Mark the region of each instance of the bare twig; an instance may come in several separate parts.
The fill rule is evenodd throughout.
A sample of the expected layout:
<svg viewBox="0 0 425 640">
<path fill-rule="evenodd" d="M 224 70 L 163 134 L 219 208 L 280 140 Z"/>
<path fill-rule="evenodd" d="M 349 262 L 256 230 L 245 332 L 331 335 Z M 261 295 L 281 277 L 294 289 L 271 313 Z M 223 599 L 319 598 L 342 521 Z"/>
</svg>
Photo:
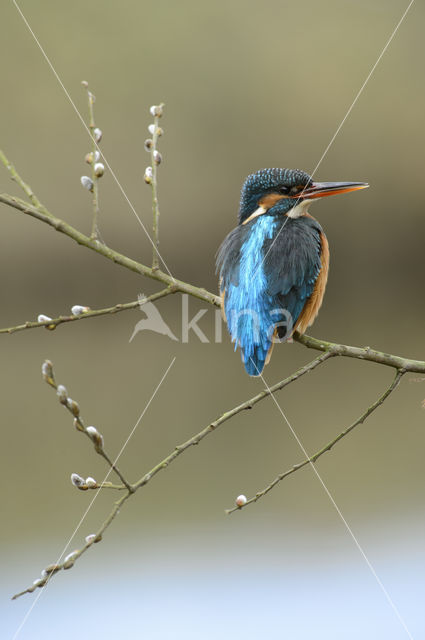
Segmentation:
<svg viewBox="0 0 425 640">
<path fill-rule="evenodd" d="M 311 371 L 328 359 L 332 357 L 332 353 L 324 353 L 299 369 L 291 375 L 274 385 L 269 389 L 265 389 L 253 397 L 223 414 L 197 434 L 185 442 L 175 447 L 174 451 L 144 475 L 133 485 L 136 489 L 147 484 L 155 474 L 166 468 L 180 455 L 187 449 L 198 444 L 201 440 L 214 431 L 221 425 L 243 411 L 251 409 L 259 402 L 287 386 L 307 373 Z"/>
<path fill-rule="evenodd" d="M 126 494 L 115 503 L 111 512 L 96 534 L 93 534 L 83 547 L 69 554 L 61 564 L 51 565 L 44 570 L 40 578 L 35 581 L 30 587 L 13 596 L 13 600 L 24 594 L 33 592 L 36 588 L 45 586 L 52 576 L 60 570 L 72 568 L 75 562 L 93 543 L 101 540 L 104 533 L 116 517 L 122 506 L 138 489 L 148 484 L 153 477 L 168 466 L 185 451 L 197 444 L 221 425 L 243 411 L 251 409 L 254 405 L 290 384 L 311 371 L 328 359 L 337 356 L 332 350 L 328 350 L 283 380 L 223 414 L 198 433 L 180 445 L 176 446 L 174 450 L 133 484 L 129 484 L 107 456 L 102 455 L 123 482 L 122 486 L 104 482 L 93 489 L 108 488 L 122 490 L 127 490 Z M 365 421 L 370 414 L 385 401 L 388 396 L 395 390 L 405 372 L 404 370 L 397 370 L 395 377 L 391 384 L 375 403 L 370 406 L 357 420 L 312 456 L 276 477 L 273 482 L 241 506 L 226 511 L 230 513 L 256 501 L 268 492 L 284 478 L 305 466 L 316 462 L 326 451 L 330 451 L 335 444 L 349 433 L 357 426 Z M 44 364 L 43 373 L 47 382 L 58 391 L 59 387 L 54 380 L 50 362 Z M 75 417 L 75 403 L 67 397 L 63 396 L 62 402 Z M 74 423 L 78 430 L 83 430 L 93 440 L 80 420 L 78 407 Z"/>
<path fill-rule="evenodd" d="M 61 219 L 54 216 L 48 211 L 44 212 L 18 198 L 2 193 L 0 197 L 0 202 L 20 211 L 45 223 L 82 245 L 94 251 L 108 259 L 132 271 L 153 279 L 160 281 L 180 292 L 185 293 L 220 308 L 220 298 L 207 290 L 176 279 L 158 269 L 154 270 L 126 256 L 103 244 L 94 241 Z M 331 342 L 314 338 L 305 334 L 301 335 L 295 332 L 294 339 L 305 346 L 321 351 L 331 350 L 335 355 L 360 359 L 374 362 L 395 368 L 403 369 L 407 372 L 425 373 L 425 361 L 421 361 L 397 356 L 365 347 L 355 347 Z"/>
<path fill-rule="evenodd" d="M 425 361 L 416 360 L 397 356 L 372 349 L 369 346 L 365 347 L 355 347 L 317 339 L 309 336 L 296 333 L 294 336 L 295 340 L 306 347 L 321 351 L 331 351 L 333 355 L 360 359 L 391 367 L 407 372 L 425 373 Z"/>
<path fill-rule="evenodd" d="M 35 589 L 44 587 L 57 572 L 69 569 L 73 567 L 75 563 L 93 544 L 101 541 L 104 533 L 119 512 L 122 506 L 132 494 L 129 491 L 114 503 L 114 507 L 108 517 L 96 533 L 88 537 L 84 546 L 80 549 L 78 549 L 67 555 L 63 562 L 59 564 L 54 564 L 50 565 L 43 570 L 40 577 L 29 587 L 20 592 L 15 594 L 12 598 L 14 600 L 27 593 L 32 593 Z"/>
<path fill-rule="evenodd" d="M 94 542 L 100 541 L 105 531 L 115 518 L 124 502 L 139 489 L 147 484 L 157 474 L 168 467 L 174 460 L 191 447 L 196 445 L 207 436 L 212 433 L 221 425 L 242 411 L 251 409 L 254 405 L 290 384 L 311 371 L 328 359 L 332 357 L 332 353 L 324 353 L 269 389 L 264 390 L 255 396 L 234 408 L 224 413 L 217 419 L 187 441 L 178 446 L 167 456 L 133 484 L 127 483 L 116 468 L 112 467 L 112 462 L 108 458 L 108 463 L 120 477 L 124 484 L 107 486 L 109 483 L 94 487 L 94 489 L 104 488 L 127 489 L 127 493 L 115 503 L 111 512 L 92 540 L 80 549 L 73 552 L 61 564 L 51 565 L 55 567 L 55 571 L 49 571 L 49 566 L 45 569 L 40 578 L 35 581 L 30 587 L 14 595 L 13 600 L 25 594 L 33 592 L 37 587 L 44 587 L 53 575 L 61 570 L 71 568 L 75 562 L 88 548 Z M 46 361 L 43 366 L 43 377 L 49 385 L 58 390 L 60 386 L 55 383 L 51 362 Z M 74 416 L 72 400 L 66 399 L 64 393 L 62 402 Z M 90 436 L 79 418 L 79 408 L 77 417 L 75 417 L 74 423 L 78 430 L 84 430 Z"/>
<path fill-rule="evenodd" d="M 94 489 L 92 490 L 103 489 L 124 490 L 128 488 L 125 485 L 121 484 L 116 484 L 106 481 L 101 483 L 94 487 L 88 487 L 88 489 Z"/>
<path fill-rule="evenodd" d="M 30 200 L 33 206 L 41 211 L 43 211 L 46 215 L 50 215 L 44 206 L 39 200 L 35 194 L 32 189 L 21 177 L 16 170 L 13 164 L 9 162 L 9 161 L 2 150 L 0 150 L 0 160 L 9 172 L 12 178 L 21 188 Z"/>
<path fill-rule="evenodd" d="M 175 290 L 192 296 L 219 307 L 221 298 L 203 288 L 197 287 L 186 282 L 179 280 L 160 270 L 154 270 L 128 257 L 101 243 L 95 241 L 79 231 L 61 219 L 54 216 L 50 213 L 45 213 L 38 210 L 30 204 L 24 202 L 18 198 L 2 193 L 0 196 L 0 201 L 21 212 L 37 219 L 47 224 L 75 241 L 79 244 L 92 250 L 110 260 L 132 271 L 161 282 L 171 287 L 175 287 Z"/>
<path fill-rule="evenodd" d="M 158 269 L 154 270 L 124 255 L 105 245 L 94 241 L 61 219 L 54 216 L 49 212 L 45 213 L 18 198 L 5 194 L 0 194 L 0 202 L 20 211 L 45 223 L 74 240 L 79 244 L 86 247 L 132 271 L 164 283 L 179 292 L 185 293 L 220 308 L 220 297 L 204 289 L 174 278 Z M 355 347 L 331 342 L 296 333 L 294 339 L 305 346 L 321 351 L 331 350 L 335 355 L 360 359 L 374 362 L 395 368 L 403 369 L 407 372 L 425 373 L 425 361 L 421 361 L 397 356 L 365 347 Z"/>
<path fill-rule="evenodd" d="M 94 241 L 99 239 L 98 221 L 99 207 L 98 178 L 95 167 L 96 167 L 96 156 L 98 152 L 98 146 L 96 138 L 96 127 L 94 119 L 94 107 L 95 97 L 89 89 L 87 82 L 83 81 L 83 85 L 87 90 L 89 113 L 89 126 L 92 142 L 91 162 L 92 178 L 92 193 L 93 215 L 91 237 Z"/>
<path fill-rule="evenodd" d="M 137 309 L 147 302 L 153 302 L 169 295 L 175 292 L 175 288 L 171 286 L 141 300 L 127 303 L 120 303 L 108 308 L 94 310 L 90 309 L 78 315 L 60 316 L 56 318 L 40 322 L 36 322 L 28 321 L 22 324 L 7 328 L 0 329 L 0 334 L 10 334 L 23 330 L 43 327 L 49 330 L 53 330 L 60 324 L 72 322 L 84 319 L 97 317 L 105 315 L 112 315 L 116 313 L 132 309 Z"/>
<path fill-rule="evenodd" d="M 103 244 L 94 241 L 61 219 L 48 212 L 41 211 L 18 198 L 5 194 L 0 194 L 0 202 L 20 211 L 45 223 L 82 245 L 96 252 L 106 258 L 132 271 L 161 282 L 173 288 L 173 291 L 185 293 L 220 308 L 220 297 L 204 289 L 174 278 L 158 269 L 154 270 L 126 256 Z M 305 346 L 321 351 L 331 350 L 335 355 L 360 359 L 374 362 L 395 368 L 403 369 L 407 372 L 425 373 L 425 361 L 421 361 L 397 356 L 365 347 L 355 347 L 331 342 L 296 333 L 294 339 Z"/>
<path fill-rule="evenodd" d="M 285 478 L 306 466 L 310 464 L 314 464 L 323 454 L 332 449 L 334 445 L 351 432 L 356 427 L 361 424 L 369 417 L 371 413 L 375 411 L 399 385 L 401 379 L 405 372 L 402 370 L 397 370 L 394 378 L 390 385 L 380 397 L 358 418 L 348 427 L 314 454 L 301 462 L 292 466 L 291 468 L 284 472 L 279 474 L 273 481 L 262 490 L 258 492 L 251 498 L 244 503 L 227 510 L 226 513 L 230 514 L 243 508 L 257 501 L 270 491 L 280 482 Z"/>
<path fill-rule="evenodd" d="M 131 494 L 134 490 L 131 485 L 125 478 L 119 469 L 112 461 L 110 457 L 106 452 L 104 448 L 103 436 L 99 433 L 95 427 L 85 427 L 80 414 L 80 408 L 77 402 L 69 396 L 65 386 L 57 384 L 53 373 L 53 366 L 51 362 L 46 360 L 43 364 L 42 371 L 44 380 L 57 391 L 59 402 L 70 412 L 74 419 L 74 425 L 77 430 L 83 433 L 92 441 L 95 450 L 99 455 L 105 459 L 109 466 L 115 473 Z"/>
</svg>

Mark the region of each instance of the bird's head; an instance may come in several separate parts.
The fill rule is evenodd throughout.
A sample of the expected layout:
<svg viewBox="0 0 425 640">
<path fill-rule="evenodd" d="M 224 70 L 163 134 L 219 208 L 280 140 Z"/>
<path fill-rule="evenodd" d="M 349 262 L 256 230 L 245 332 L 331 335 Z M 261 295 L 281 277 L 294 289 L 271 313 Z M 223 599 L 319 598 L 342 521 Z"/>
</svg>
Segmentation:
<svg viewBox="0 0 425 640">
<path fill-rule="evenodd" d="M 305 172 L 300 170 L 271 168 L 260 170 L 248 176 L 242 186 L 239 214 L 239 224 L 244 224 L 255 217 L 266 213 L 286 215 L 295 218 L 305 214 L 307 206 L 312 200 L 323 197 L 356 190 L 368 187 L 368 183 L 358 182 L 313 182 L 312 178 Z"/>
</svg>

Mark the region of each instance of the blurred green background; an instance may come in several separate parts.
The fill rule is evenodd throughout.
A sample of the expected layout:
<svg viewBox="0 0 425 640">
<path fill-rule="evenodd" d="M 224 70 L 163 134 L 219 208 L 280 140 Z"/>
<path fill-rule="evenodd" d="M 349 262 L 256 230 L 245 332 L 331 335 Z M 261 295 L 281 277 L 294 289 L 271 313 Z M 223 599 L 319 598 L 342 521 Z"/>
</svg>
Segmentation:
<svg viewBox="0 0 425 640">
<path fill-rule="evenodd" d="M 96 96 L 96 121 L 104 133 L 101 148 L 146 228 L 151 226 L 150 191 L 141 178 L 149 159 L 143 148 L 151 103 L 166 102 L 160 173 L 161 252 L 174 276 L 215 291 L 214 258 L 221 240 L 235 224 L 241 183 L 247 174 L 263 167 L 295 167 L 312 172 L 408 4 L 406 0 L 348 0 L 172 2 L 24 1 L 18 3 L 80 113 L 87 117 L 86 95 L 79 82 L 87 80 Z M 267 401 L 240 415 L 182 457 L 129 502 L 101 544 L 85 556 L 72 571 L 58 576 L 40 597 L 18 638 L 255 638 L 404 638 L 408 636 L 311 469 L 290 477 L 259 503 L 227 518 L 223 513 L 240 493 L 251 495 L 303 456 L 275 405 Z M 193 333 L 188 345 L 145 331 L 129 342 L 135 323 L 145 316 L 137 311 L 61 326 L 54 332 L 37 330 L 1 336 L 2 498 L 2 637 L 12 637 L 38 593 L 10 604 L 8 597 L 31 583 L 43 566 L 57 559 L 93 496 L 75 490 L 68 479 L 72 471 L 102 479 L 105 469 L 40 377 L 41 361 L 52 359 L 57 377 L 80 404 L 85 422 L 98 426 L 112 455 L 118 452 L 174 356 L 175 363 L 120 460 L 120 467 L 134 480 L 221 413 L 260 391 L 262 383 L 247 376 L 224 331 L 223 344 L 214 344 L 214 311 L 209 308 L 199 325 L 211 341 L 203 345 Z M 311 335 L 424 359 L 423 320 L 424 223 L 422 186 L 424 166 L 423 4 L 415 3 L 316 173 L 318 180 L 368 180 L 371 189 L 317 204 L 311 209 L 325 229 L 331 246 L 331 271 L 325 302 Z M 320 474 L 414 637 L 423 636 L 424 541 L 423 382 L 410 377 L 377 413 L 317 464 Z M 89 144 L 87 133 L 12 2 L 2 4 L 2 89 L 1 148 L 51 211 L 87 233 L 91 223 L 90 195 L 79 185 Z M 2 205 L 1 274 L 1 327 L 68 312 L 73 303 L 101 308 L 157 291 L 158 285 L 118 267 L 36 221 Z M 369 362 L 333 360 L 279 394 L 277 399 L 307 450 L 313 452 L 353 421 L 389 384 L 392 372 Z M 107 244 L 148 265 L 152 247 L 108 171 L 100 183 L 101 233 Z M 299 344 L 278 346 L 264 376 L 270 385 L 315 356 Z M 113 496 L 100 494 L 70 548 L 78 547 L 108 514 Z M 157 304 L 175 334 L 181 336 L 181 300 L 175 296 Z M 1 166 L 0 190 L 22 196 Z M 190 299 L 190 312 L 193 316 L 205 305 Z"/>
</svg>

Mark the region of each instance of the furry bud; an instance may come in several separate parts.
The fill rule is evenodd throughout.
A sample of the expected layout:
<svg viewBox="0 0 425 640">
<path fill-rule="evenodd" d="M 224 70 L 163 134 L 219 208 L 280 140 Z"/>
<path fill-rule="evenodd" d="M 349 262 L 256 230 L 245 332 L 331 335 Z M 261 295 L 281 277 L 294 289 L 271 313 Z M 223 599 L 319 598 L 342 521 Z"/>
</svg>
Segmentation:
<svg viewBox="0 0 425 640">
<path fill-rule="evenodd" d="M 156 165 L 159 165 L 162 161 L 162 157 L 161 153 L 157 150 L 154 150 L 153 155 L 153 159 Z"/>
<path fill-rule="evenodd" d="M 66 404 L 68 409 L 69 409 L 74 416 L 75 417 L 79 417 L 80 413 L 80 408 L 77 402 L 68 397 Z"/>
<path fill-rule="evenodd" d="M 90 307 L 86 306 L 78 305 L 73 305 L 71 309 L 71 311 L 72 315 L 77 316 L 81 315 L 90 311 Z"/>
<path fill-rule="evenodd" d="M 145 183 L 150 184 L 152 181 L 152 176 L 153 174 L 152 167 L 149 166 L 145 169 L 144 178 Z"/>
<path fill-rule="evenodd" d="M 161 117 L 163 113 L 163 109 L 162 105 L 154 105 L 150 107 L 150 112 L 152 116 L 157 117 Z"/>
<path fill-rule="evenodd" d="M 72 473 L 71 476 L 71 481 L 74 486 L 78 488 L 79 488 L 85 484 L 85 480 L 80 475 L 76 473 Z"/>
<path fill-rule="evenodd" d="M 103 437 L 94 426 L 90 426 L 86 428 L 86 432 L 94 443 L 95 450 L 98 452 L 102 450 L 103 450 L 103 448 L 104 442 Z"/>
<path fill-rule="evenodd" d="M 153 143 L 152 139 L 148 139 L 150 138 L 146 139 L 144 143 L 144 147 L 145 151 L 150 152 L 150 151 L 152 147 Z"/>
<path fill-rule="evenodd" d="M 94 138 L 97 144 L 98 143 L 99 143 L 102 138 L 103 133 L 102 132 L 100 128 L 96 127 L 93 131 Z"/>
<path fill-rule="evenodd" d="M 63 565 L 63 569 L 67 569 L 71 568 L 74 564 L 78 551 L 74 551 L 70 553 L 64 558 Z"/>
<path fill-rule="evenodd" d="M 76 418 L 75 417 L 73 423 L 75 428 L 79 431 L 80 431 L 84 432 L 85 430 L 80 421 Z"/>
<path fill-rule="evenodd" d="M 104 163 L 96 162 L 94 166 L 94 170 L 96 177 L 100 177 L 104 175 L 105 168 L 103 164 Z"/>
<path fill-rule="evenodd" d="M 60 570 L 60 565 L 56 564 L 49 564 L 42 572 L 41 574 L 43 578 L 44 577 L 44 573 L 48 575 L 53 574 Z"/>
<path fill-rule="evenodd" d="M 240 495 L 236 498 L 235 503 L 237 507 L 241 507 L 245 505 L 247 503 L 247 499 L 245 495 Z"/>
<path fill-rule="evenodd" d="M 39 314 L 37 318 L 37 321 L 40 322 L 47 322 L 52 320 L 52 318 L 48 316 L 43 314 Z"/>
<path fill-rule="evenodd" d="M 85 481 L 85 485 L 90 489 L 97 488 L 98 486 L 98 484 L 95 479 L 91 477 L 87 477 Z"/>
<path fill-rule="evenodd" d="M 93 154 L 92 152 L 88 152 L 85 157 L 85 161 L 89 164 L 92 164 L 93 160 Z M 94 153 L 94 161 L 97 162 L 99 161 L 100 157 L 100 153 L 97 149 Z"/>
<path fill-rule="evenodd" d="M 93 183 L 92 179 L 87 176 L 81 176 L 80 181 L 83 187 L 88 190 L 91 191 L 93 190 Z"/>
<path fill-rule="evenodd" d="M 52 386 L 55 386 L 52 361 L 46 360 L 42 365 L 42 374 L 43 378 L 46 382 Z"/>
<path fill-rule="evenodd" d="M 148 124 L 148 130 L 149 132 L 152 136 L 156 134 L 158 138 L 159 137 L 163 135 L 163 129 L 159 127 L 154 124 L 150 124 L 149 126 Z"/>
<path fill-rule="evenodd" d="M 91 544 L 95 541 L 96 537 L 96 534 L 90 534 L 86 536 L 85 539 L 86 544 Z"/>
<path fill-rule="evenodd" d="M 45 582 L 45 578 L 39 578 L 33 581 L 33 586 L 35 587 L 39 587 L 44 586 Z"/>
<path fill-rule="evenodd" d="M 64 404 L 65 406 L 67 403 L 68 397 L 68 393 L 65 386 L 63 385 L 58 385 L 57 390 L 57 395 L 59 399 L 60 403 Z"/>
</svg>

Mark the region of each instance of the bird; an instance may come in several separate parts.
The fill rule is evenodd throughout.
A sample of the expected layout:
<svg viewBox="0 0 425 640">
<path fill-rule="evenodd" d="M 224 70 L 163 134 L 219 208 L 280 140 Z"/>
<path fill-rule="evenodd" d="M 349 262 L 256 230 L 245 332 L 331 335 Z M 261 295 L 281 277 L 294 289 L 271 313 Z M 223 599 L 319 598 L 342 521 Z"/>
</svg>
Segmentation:
<svg viewBox="0 0 425 640">
<path fill-rule="evenodd" d="M 259 376 L 270 359 L 274 343 L 290 340 L 295 330 L 301 334 L 314 322 L 322 303 L 329 271 L 329 244 L 321 225 L 308 211 L 309 205 L 316 199 L 366 188 L 368 184 L 364 182 L 315 182 L 308 173 L 298 169 L 266 168 L 251 174 L 244 181 L 241 192 L 237 227 L 228 234 L 218 250 L 216 263 L 219 280 L 222 313 L 236 351 L 239 346 L 245 371 L 251 376 Z"/>
</svg>

